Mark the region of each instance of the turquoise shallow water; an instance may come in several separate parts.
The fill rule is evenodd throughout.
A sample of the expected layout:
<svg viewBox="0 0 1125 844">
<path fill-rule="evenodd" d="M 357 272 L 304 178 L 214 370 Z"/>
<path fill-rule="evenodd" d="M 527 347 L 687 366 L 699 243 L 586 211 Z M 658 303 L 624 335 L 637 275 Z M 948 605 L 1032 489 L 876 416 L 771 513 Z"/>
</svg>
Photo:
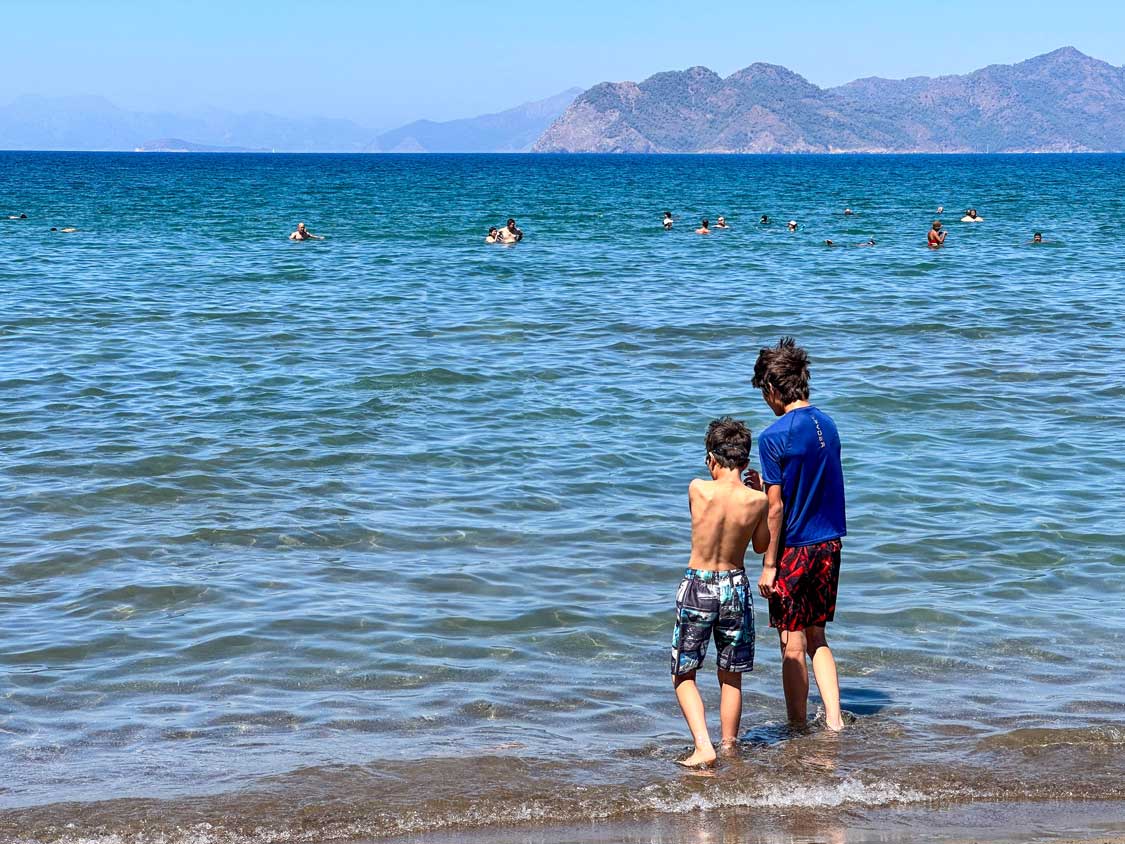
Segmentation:
<svg viewBox="0 0 1125 844">
<path fill-rule="evenodd" d="M 1125 797 L 1125 695 L 1118 668 L 1125 631 L 1122 472 L 1125 156 L 901 157 L 172 156 L 0 153 L 0 215 L 29 214 L 0 225 L 0 738 L 0 834 L 46 839 L 82 832 L 109 835 L 258 828 L 283 841 L 312 817 L 346 838 L 472 825 L 730 806 L 807 809 L 973 799 Z M 776 648 L 759 606 L 759 668 L 747 682 L 744 754 L 709 781 L 683 780 L 670 763 L 688 743 L 666 676 L 672 599 L 688 550 L 687 483 L 700 473 L 708 419 L 730 412 L 760 432 L 772 418 L 748 380 L 758 347 L 792 332 L 812 353 L 814 401 L 838 420 L 844 445 L 849 525 L 837 623 L 829 630 L 855 725 L 840 742 L 785 731 Z M 528 236 L 517 248 L 484 247 L 483 232 L 513 214 Z M 926 250 L 925 233 L 939 203 L 951 235 L 944 250 Z M 733 229 L 703 238 L 690 233 L 698 216 L 724 213 Z M 328 241 L 296 244 L 284 239 L 299 218 Z M 776 785 L 788 771 L 810 785 L 796 799 Z M 855 245 L 874 235 L 876 248 L 828 249 L 824 238 Z M 972 205 L 986 220 L 974 227 L 956 221 Z M 671 233 L 658 225 L 665 208 L 679 220 Z"/>
</svg>

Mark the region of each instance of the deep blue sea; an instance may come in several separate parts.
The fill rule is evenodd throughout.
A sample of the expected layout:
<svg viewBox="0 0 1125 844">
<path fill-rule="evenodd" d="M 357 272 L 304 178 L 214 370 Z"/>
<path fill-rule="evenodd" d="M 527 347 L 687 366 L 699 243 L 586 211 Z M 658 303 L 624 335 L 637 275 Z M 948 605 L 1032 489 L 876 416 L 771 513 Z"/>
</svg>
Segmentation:
<svg viewBox="0 0 1125 844">
<path fill-rule="evenodd" d="M 285 842 L 434 834 L 497 825 L 732 811 L 785 818 L 965 805 L 1125 800 L 1125 498 L 1125 238 L 1125 156 L 344 156 L 1 153 L 0 178 L 0 840 L 94 842 Z M 786 728 L 776 639 L 758 602 L 758 667 L 746 681 L 743 748 L 711 778 L 685 777 L 672 762 L 690 745 L 667 676 L 674 593 L 689 553 L 688 482 L 702 474 L 707 421 L 729 413 L 761 432 L 773 417 L 749 381 L 758 349 L 790 333 L 811 352 L 813 402 L 836 419 L 843 443 L 849 520 L 836 622 L 828 627 L 853 725 L 840 736 Z M 513 215 L 527 236 L 517 247 L 485 246 L 484 233 Z M 942 250 L 924 245 L 937 205 L 950 235 Z M 722 214 L 732 228 L 697 237 L 698 219 Z M 298 220 L 326 241 L 287 241 Z M 700 674 L 715 725 L 718 684 Z M 958 222 L 974 206 L 984 222 Z"/>
</svg>

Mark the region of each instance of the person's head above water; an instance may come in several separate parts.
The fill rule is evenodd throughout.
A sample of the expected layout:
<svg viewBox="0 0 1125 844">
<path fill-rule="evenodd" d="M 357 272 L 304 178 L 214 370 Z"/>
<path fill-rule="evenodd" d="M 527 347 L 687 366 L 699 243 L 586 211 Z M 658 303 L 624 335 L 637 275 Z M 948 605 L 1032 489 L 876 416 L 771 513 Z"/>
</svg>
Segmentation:
<svg viewBox="0 0 1125 844">
<path fill-rule="evenodd" d="M 939 221 L 934 221 L 932 224 L 932 229 L 935 231 L 939 231 L 942 227 L 942 223 Z"/>
<path fill-rule="evenodd" d="M 708 218 L 704 218 L 701 222 L 701 228 L 708 228 L 710 223 Z"/>
<path fill-rule="evenodd" d="M 788 229 L 791 231 L 797 230 L 798 226 L 797 222 L 794 220 L 790 220 L 787 224 Z"/>
<path fill-rule="evenodd" d="M 771 221 L 769 221 L 768 215 L 762 214 L 760 220 L 760 224 L 767 224 Z"/>
<path fill-rule="evenodd" d="M 514 218 L 508 218 L 506 225 L 508 229 L 512 229 L 516 228 L 516 222 Z"/>
<path fill-rule="evenodd" d="M 720 215 L 717 219 L 717 224 L 720 226 L 725 226 L 726 222 L 724 216 Z"/>
<path fill-rule="evenodd" d="M 669 211 L 665 211 L 664 214 L 664 218 L 667 219 L 672 219 L 672 213 Z"/>
<path fill-rule="evenodd" d="M 854 214 L 854 212 L 849 208 L 845 208 L 843 212 L 845 216 L 849 216 Z"/>
<path fill-rule="evenodd" d="M 493 226 L 488 229 L 488 234 L 490 235 L 494 235 L 498 233 L 498 228 L 494 226 Z"/>
<path fill-rule="evenodd" d="M 302 232 L 306 230 L 306 224 L 303 222 L 299 222 L 297 225 L 297 230 Z"/>
<path fill-rule="evenodd" d="M 1035 243 L 1039 243 L 1043 242 L 1043 237 L 1041 232 L 1035 232 L 1032 241 Z"/>
<path fill-rule="evenodd" d="M 713 466 L 740 471 L 748 467 L 752 442 L 752 433 L 742 421 L 727 416 L 710 422 L 705 437 L 705 446 L 707 451 L 706 466 L 714 471 Z"/>
<path fill-rule="evenodd" d="M 809 399 L 809 381 L 808 356 L 805 350 L 797 345 L 793 337 L 786 336 L 774 347 L 761 349 L 755 365 L 752 386 L 760 389 L 766 402 L 778 416 L 784 415 L 786 406 Z"/>
</svg>

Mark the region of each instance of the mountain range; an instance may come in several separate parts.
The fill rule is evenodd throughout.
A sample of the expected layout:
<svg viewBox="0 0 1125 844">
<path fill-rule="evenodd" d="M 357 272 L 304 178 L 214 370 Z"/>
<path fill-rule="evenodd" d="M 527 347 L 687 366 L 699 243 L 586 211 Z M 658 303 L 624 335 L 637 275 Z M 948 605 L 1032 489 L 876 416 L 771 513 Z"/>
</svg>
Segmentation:
<svg viewBox="0 0 1125 844">
<path fill-rule="evenodd" d="M 990 66 L 962 76 L 918 77 L 901 80 L 868 78 L 824 90 L 782 66 L 756 63 L 725 78 L 704 67 L 659 73 L 641 82 L 601 83 L 581 94 L 535 143 L 533 152 L 721 153 L 830 152 L 1052 152 L 1125 151 L 1125 70 L 1066 47 L 1016 64 Z"/>
<path fill-rule="evenodd" d="M 968 74 L 895 80 L 873 77 L 823 89 L 784 67 L 758 62 L 725 78 L 704 67 L 659 73 L 641 82 L 604 82 L 584 91 L 576 89 L 488 115 L 442 122 L 424 120 L 382 133 L 345 119 L 283 117 L 262 112 L 239 114 L 213 109 L 184 113 L 150 113 L 125 110 L 100 97 L 21 97 L 0 109 L 0 149 L 73 150 L 132 150 L 162 152 L 292 151 L 297 152 L 631 152 L 635 153 L 1034 152 L 1125 151 L 1125 70 L 1067 47 L 1012 65 L 992 65 Z"/>
<path fill-rule="evenodd" d="M 489 115 L 444 122 L 420 121 L 383 134 L 348 120 L 323 118 L 289 118 L 260 112 L 243 114 L 211 109 L 186 114 L 137 112 L 123 109 L 104 98 L 95 96 L 63 97 L 24 96 L 0 108 L 0 150 L 119 150 L 197 152 L 261 151 L 312 152 L 527 152 L 548 125 L 564 111 L 581 89 L 576 88 L 548 98 Z"/>
</svg>

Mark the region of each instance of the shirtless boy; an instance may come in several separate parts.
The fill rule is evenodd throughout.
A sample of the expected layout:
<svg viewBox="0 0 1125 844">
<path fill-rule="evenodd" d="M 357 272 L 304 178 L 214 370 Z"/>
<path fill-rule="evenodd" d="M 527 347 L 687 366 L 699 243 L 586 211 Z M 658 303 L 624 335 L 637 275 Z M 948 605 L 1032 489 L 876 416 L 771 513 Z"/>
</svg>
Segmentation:
<svg viewBox="0 0 1125 844">
<path fill-rule="evenodd" d="M 710 640 L 713 636 L 717 651 L 718 678 L 721 688 L 720 711 L 722 747 L 729 748 L 736 742 L 742 710 L 741 673 L 753 670 L 755 639 L 752 594 L 744 568 L 745 552 L 752 541 L 755 552 L 763 553 L 769 545 L 766 496 L 760 491 L 760 478 L 752 470 L 744 484 L 741 473 L 748 468 L 752 432 L 741 422 L 726 417 L 711 422 L 705 438 L 707 467 L 711 480 L 694 479 L 689 487 L 689 506 L 692 522 L 692 545 L 689 563 L 676 597 L 676 623 L 673 635 L 671 666 L 676 696 L 695 742 L 694 752 L 679 763 L 687 767 L 712 764 L 717 755 L 709 735 L 703 701 L 696 684 L 696 672 L 702 663 Z"/>
<path fill-rule="evenodd" d="M 703 219 L 701 222 L 701 226 L 695 230 L 695 233 L 701 235 L 711 234 L 710 223 L 708 219 Z"/>
</svg>

